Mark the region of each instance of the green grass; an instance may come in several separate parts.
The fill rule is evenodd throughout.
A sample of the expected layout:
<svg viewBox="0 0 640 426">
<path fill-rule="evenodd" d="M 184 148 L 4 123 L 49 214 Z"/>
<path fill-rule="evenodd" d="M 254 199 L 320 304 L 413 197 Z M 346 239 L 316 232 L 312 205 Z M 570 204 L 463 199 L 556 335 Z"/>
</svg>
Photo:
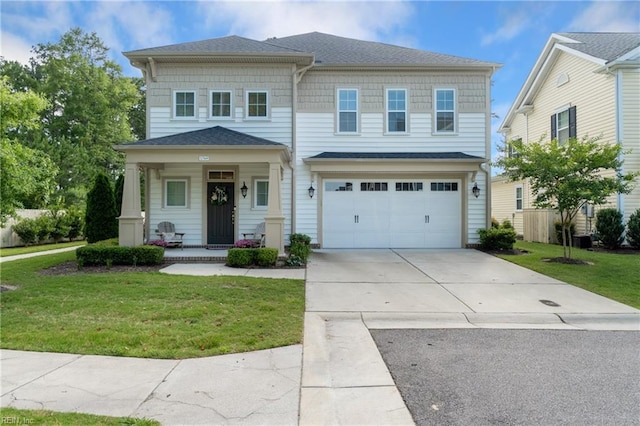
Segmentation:
<svg viewBox="0 0 640 426">
<path fill-rule="evenodd" d="M 576 265 L 542 261 L 542 259 L 560 257 L 564 256 L 562 246 L 549 244 L 518 241 L 514 248 L 530 251 L 524 255 L 499 255 L 504 259 L 516 264 L 587 290 L 640 309 L 640 255 L 630 254 L 614 254 L 577 249 L 573 249 L 573 258 L 593 263 L 588 265 Z"/>
<path fill-rule="evenodd" d="M 3 425 L 38 425 L 91 426 L 89 425 L 114 426 L 160 426 L 159 422 L 153 420 L 124 417 L 113 417 L 76 413 L 63 413 L 44 410 L 28 410 L 3 407 L 0 410 Z"/>
<path fill-rule="evenodd" d="M 87 241 L 75 241 L 71 242 L 39 245 L 24 247 L 0 248 L 0 257 L 12 256 L 17 255 L 46 251 L 70 247 L 85 245 Z"/>
<path fill-rule="evenodd" d="M 88 274 L 57 276 L 40 275 L 37 270 L 74 259 L 75 253 L 68 252 L 3 263 L 0 282 L 20 288 L 2 294 L 0 308 L 2 323 L 0 330 L 0 346 L 8 349 L 174 359 L 189 358 L 258 350 L 301 343 L 304 305 L 304 281 L 298 280 L 239 277 L 196 277 L 144 272 Z"/>
</svg>

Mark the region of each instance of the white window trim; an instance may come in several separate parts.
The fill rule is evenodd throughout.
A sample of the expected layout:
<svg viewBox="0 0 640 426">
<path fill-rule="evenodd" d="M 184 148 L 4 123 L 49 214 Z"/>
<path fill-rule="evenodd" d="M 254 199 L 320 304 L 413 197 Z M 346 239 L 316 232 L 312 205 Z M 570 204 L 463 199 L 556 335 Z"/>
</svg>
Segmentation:
<svg viewBox="0 0 640 426">
<path fill-rule="evenodd" d="M 452 135 L 454 136 L 458 134 L 458 111 L 457 104 L 458 100 L 457 95 L 457 89 L 452 87 L 438 87 L 433 89 L 433 134 L 440 135 L 440 136 L 447 135 Z M 453 112 L 453 124 L 454 128 L 453 131 L 439 131 L 437 128 L 437 117 L 439 112 Z M 437 93 L 440 91 L 453 91 L 453 110 L 438 110 L 437 105 Z"/>
<path fill-rule="evenodd" d="M 209 95 L 208 101 L 209 105 L 209 118 L 215 120 L 232 120 L 234 115 L 233 96 L 233 90 L 228 90 L 219 89 L 215 90 L 210 90 Z M 228 93 L 230 100 L 230 107 L 229 116 L 213 116 L 213 101 L 212 97 L 214 93 Z"/>
<path fill-rule="evenodd" d="M 359 89 L 354 87 L 341 87 L 336 89 L 336 134 L 343 135 L 360 135 L 360 104 Z M 356 132 L 346 131 L 340 131 L 340 112 L 355 112 L 356 116 Z M 340 91 L 356 91 L 356 110 L 344 110 L 344 111 L 340 109 Z"/>
<path fill-rule="evenodd" d="M 267 196 L 267 205 L 262 206 L 257 204 L 258 198 L 258 182 L 265 182 L 269 184 L 269 177 L 258 177 L 253 179 L 252 202 L 252 208 L 255 210 L 267 210 L 268 206 L 268 193 Z"/>
<path fill-rule="evenodd" d="M 514 195 L 515 211 L 518 212 L 522 212 L 524 208 L 524 194 L 523 185 L 516 185 L 514 191 Z M 519 210 L 517 205 L 518 199 L 521 201 L 521 207 Z M 519 199 L 518 196 L 518 189 L 520 189 L 521 193 L 521 197 Z"/>
<path fill-rule="evenodd" d="M 180 120 L 192 120 L 197 119 L 198 114 L 197 95 L 197 90 L 174 90 L 172 96 L 173 100 L 172 104 L 173 114 L 173 119 Z M 194 116 L 177 116 L 177 93 L 192 93 L 194 96 Z"/>
<path fill-rule="evenodd" d="M 189 178 L 170 177 L 163 178 L 162 191 L 162 205 L 164 209 L 184 209 L 189 208 L 189 199 L 190 201 L 189 192 Z M 177 206 L 171 206 L 167 205 L 168 198 L 167 195 L 167 184 L 170 182 L 185 182 L 185 204 Z"/>
<path fill-rule="evenodd" d="M 571 126 L 569 115 L 569 109 L 571 108 L 572 104 L 567 104 L 555 110 L 554 115 L 556 123 L 556 138 L 561 146 L 563 144 L 569 139 L 570 126 Z M 567 114 L 567 126 L 561 129 L 566 129 L 567 133 L 567 139 L 564 141 L 560 141 L 560 129 L 561 131 L 559 120 L 559 115 L 564 112 L 568 113 Z"/>
<path fill-rule="evenodd" d="M 409 133 L 408 106 L 408 90 L 404 88 L 395 88 L 391 87 L 385 89 L 385 134 L 392 135 L 401 135 Z M 405 116 L 405 131 L 391 131 L 389 128 L 390 123 L 389 120 L 389 112 L 403 112 Z M 393 110 L 389 109 L 389 91 L 400 91 L 404 92 L 404 96 L 405 106 L 404 110 Z"/>
<path fill-rule="evenodd" d="M 245 91 L 245 120 L 251 120 L 262 121 L 270 119 L 270 94 L 268 90 L 258 89 L 249 89 Z M 249 95 L 253 93 L 266 93 L 266 116 L 249 116 Z"/>
</svg>

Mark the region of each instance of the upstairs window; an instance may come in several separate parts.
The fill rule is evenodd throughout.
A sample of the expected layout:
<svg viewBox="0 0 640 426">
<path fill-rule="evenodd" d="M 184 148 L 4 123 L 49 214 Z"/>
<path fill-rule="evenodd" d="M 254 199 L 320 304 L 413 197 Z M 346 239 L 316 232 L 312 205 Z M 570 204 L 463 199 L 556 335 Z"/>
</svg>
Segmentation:
<svg viewBox="0 0 640 426">
<path fill-rule="evenodd" d="M 268 118 L 268 91 L 247 91 L 247 118 Z"/>
<path fill-rule="evenodd" d="M 211 118 L 231 118 L 231 114 L 232 104 L 231 106 L 232 92 L 230 91 L 211 91 Z"/>
<path fill-rule="evenodd" d="M 455 124 L 455 89 L 435 89 L 435 96 L 436 100 L 435 105 L 435 114 L 436 118 L 435 131 L 438 133 L 453 133 L 456 131 Z"/>
<path fill-rule="evenodd" d="M 560 144 L 565 143 L 568 139 L 577 137 L 576 118 L 576 107 L 572 106 L 561 110 L 551 116 L 551 139 L 557 139 Z"/>
<path fill-rule="evenodd" d="M 510 158 L 518 158 L 520 155 L 515 148 L 514 149 L 513 143 L 509 142 L 507 145 L 507 156 Z M 516 138 L 512 140 L 514 141 L 521 142 L 521 138 Z"/>
<path fill-rule="evenodd" d="M 338 133 L 358 133 L 358 93 L 357 89 L 338 89 Z"/>
<path fill-rule="evenodd" d="M 174 94 L 174 118 L 195 118 L 196 104 L 196 91 L 175 91 Z"/>
<path fill-rule="evenodd" d="M 388 89 L 387 92 L 387 132 L 391 133 L 402 132 L 400 133 L 406 132 L 406 123 L 407 107 L 406 103 L 407 99 L 407 92 L 403 89 Z"/>
</svg>

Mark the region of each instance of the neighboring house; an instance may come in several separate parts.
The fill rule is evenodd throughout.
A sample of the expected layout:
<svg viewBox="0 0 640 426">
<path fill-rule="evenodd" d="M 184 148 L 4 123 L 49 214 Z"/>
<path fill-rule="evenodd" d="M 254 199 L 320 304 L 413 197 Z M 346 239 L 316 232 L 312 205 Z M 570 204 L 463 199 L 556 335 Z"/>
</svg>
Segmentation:
<svg viewBox="0 0 640 426">
<path fill-rule="evenodd" d="M 144 73 L 147 90 L 147 140 L 115 146 L 126 154 L 125 188 L 120 225 L 120 244 L 131 245 L 143 243 L 143 225 L 140 216 L 138 170 L 146 175 L 146 239 L 158 238 L 153 232 L 160 221 L 171 221 L 185 236 L 185 246 L 228 245 L 266 222 L 266 245 L 282 251 L 290 233 L 303 233 L 311 236 L 313 243 L 328 248 L 388 248 L 463 247 L 477 242 L 477 229 L 487 227 L 490 209 L 488 185 L 490 149 L 490 80 L 499 64 L 317 33 L 258 41 L 235 36 L 125 52 L 125 56 Z M 471 191 L 475 185 L 480 189 L 478 198 Z"/>
<path fill-rule="evenodd" d="M 602 143 L 618 143 L 624 146 L 624 172 L 640 172 L 640 33 L 557 33 L 550 37 L 499 129 L 507 141 L 521 139 L 525 142 L 557 138 L 561 142 L 570 137 L 600 136 Z M 507 218 L 513 222 L 517 233 L 523 234 L 523 210 L 533 208 L 533 198 L 527 181 L 509 183 L 502 175 L 492 178 L 492 216 L 500 222 Z M 624 214 L 625 224 L 631 213 L 640 207 L 640 185 L 637 184 L 633 192 L 627 195 L 621 194 L 611 197 L 607 206 L 596 206 L 595 210 L 604 207 L 614 207 Z M 578 216 L 576 222 L 578 233 L 590 233 L 595 223 L 593 206 L 586 206 Z"/>
</svg>

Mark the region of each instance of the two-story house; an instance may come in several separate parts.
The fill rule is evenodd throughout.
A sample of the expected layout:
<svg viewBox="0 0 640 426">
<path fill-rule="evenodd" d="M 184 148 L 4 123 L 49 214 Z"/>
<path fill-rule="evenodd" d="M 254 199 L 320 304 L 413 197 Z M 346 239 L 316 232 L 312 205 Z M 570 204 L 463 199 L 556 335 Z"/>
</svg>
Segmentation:
<svg viewBox="0 0 640 426">
<path fill-rule="evenodd" d="M 125 56 L 143 73 L 147 88 L 147 140 L 116 146 L 126 154 L 125 188 L 120 225 L 120 242 L 124 245 L 142 244 L 161 221 L 173 221 L 178 232 L 185 232 L 185 246 L 229 245 L 265 221 L 267 245 L 282 250 L 290 232 L 309 234 L 315 244 L 328 248 L 460 248 L 477 242 L 477 229 L 486 227 L 489 219 L 490 81 L 499 64 L 313 32 L 295 36 L 257 41 L 235 36 L 125 52 Z M 145 173 L 146 218 L 144 233 L 140 209 L 138 178 L 139 169 Z"/>
<path fill-rule="evenodd" d="M 521 139 L 525 142 L 556 138 L 561 142 L 571 137 L 601 137 L 601 142 L 622 144 L 624 151 L 624 172 L 640 172 L 640 33 L 560 33 L 551 35 L 499 129 L 507 142 L 516 139 Z M 500 175 L 492 179 L 492 214 L 498 221 L 511 220 L 518 234 L 527 234 L 529 227 L 524 226 L 524 212 L 533 208 L 533 198 L 527 181 L 510 182 Z M 625 223 L 633 212 L 640 207 L 640 187 L 636 186 L 631 194 L 620 194 L 610 198 L 607 206 L 596 206 L 595 210 L 602 207 L 614 207 L 623 213 Z M 576 219 L 576 231 L 581 234 L 590 233 L 595 224 L 593 206 L 586 206 Z"/>
</svg>

